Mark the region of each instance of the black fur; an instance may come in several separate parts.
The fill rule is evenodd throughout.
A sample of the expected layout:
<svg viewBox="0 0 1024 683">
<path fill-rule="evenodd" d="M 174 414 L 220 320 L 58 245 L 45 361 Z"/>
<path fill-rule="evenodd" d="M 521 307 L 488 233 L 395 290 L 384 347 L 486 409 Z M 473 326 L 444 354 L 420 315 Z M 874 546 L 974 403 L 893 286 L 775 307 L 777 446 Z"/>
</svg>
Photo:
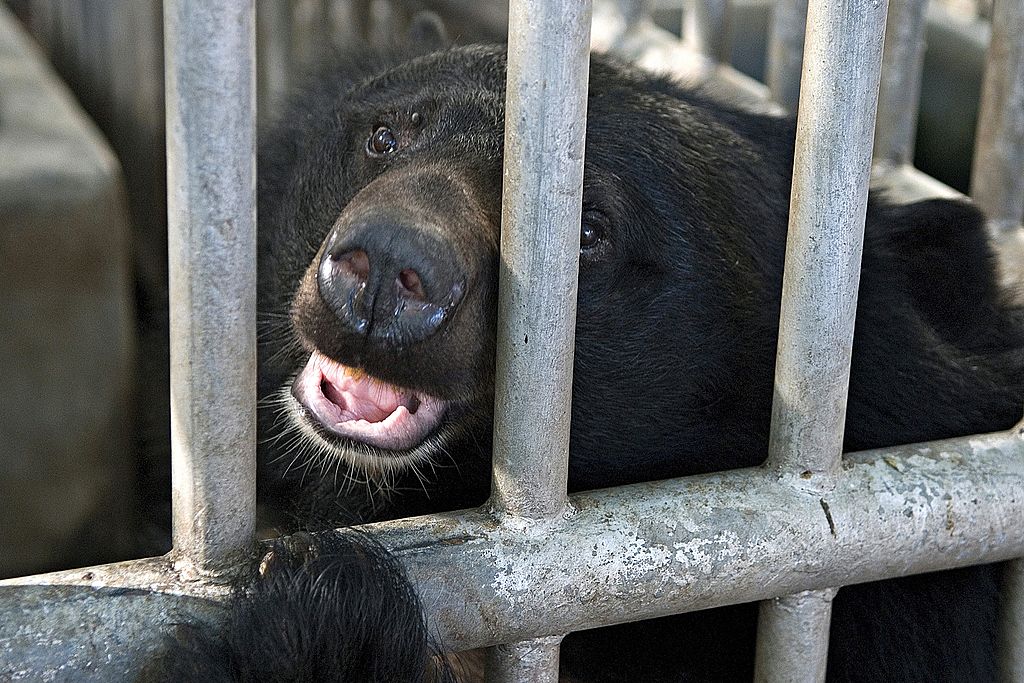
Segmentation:
<svg viewBox="0 0 1024 683">
<path fill-rule="evenodd" d="M 195 681 L 215 683 L 270 681 L 277 683 L 324 681 L 401 681 L 437 683 L 453 680 L 451 671 L 430 645 L 419 602 L 397 562 L 370 537 L 354 533 L 323 532 L 315 536 L 301 532 L 284 541 L 277 541 L 260 563 L 258 578 L 237 590 L 222 629 L 185 624 L 179 626 L 176 637 L 146 680 L 153 683 Z"/>
<path fill-rule="evenodd" d="M 260 245 L 262 495 L 301 525 L 358 522 L 479 504 L 487 497 L 497 244 L 499 222 L 505 62 L 500 48 L 466 47 L 416 57 L 363 53 L 339 64 L 308 88 L 260 150 Z M 578 490 L 759 464 L 766 455 L 793 145 L 792 121 L 751 114 L 601 56 L 592 57 L 584 191 L 584 225 L 599 238 L 581 254 L 569 487 Z M 899 207 L 874 196 L 869 204 L 845 443 L 850 451 L 1008 428 L 1019 418 L 1024 400 L 1024 326 L 999 289 L 981 215 L 967 203 L 937 200 Z M 993 680 L 997 568 L 982 567 L 843 588 L 834 606 L 829 680 Z M 329 235 L 343 234 L 374 205 L 384 213 L 402 209 L 409 228 L 441 227 L 466 263 L 469 292 L 440 333 L 423 343 L 388 346 L 351 335 L 324 304 L 308 271 Z M 747 605 L 569 636 L 563 648 L 563 669 L 585 680 L 740 680 L 751 676 L 755 606 Z M 451 401 L 445 421 L 420 449 L 398 454 L 300 432 L 287 388 L 313 348 L 384 381 Z M 347 581 L 366 581 L 361 564 L 328 575 L 335 588 L 315 605 L 301 587 L 273 593 L 287 603 L 271 625 L 342 612 L 356 620 L 360 608 L 344 602 Z M 392 473 L 344 464 L 343 451 L 387 461 L 399 455 L 420 458 L 419 466 Z M 366 139 L 382 124 L 396 131 L 397 150 L 379 158 L 365 153 Z M 344 652 L 367 646 L 366 661 L 396 645 L 391 631 L 380 645 L 348 642 L 347 628 L 326 630 Z M 251 665 L 258 674 L 293 658 L 266 641 Z M 417 645 L 401 669 L 411 680 L 424 674 L 430 657 Z M 261 616 L 247 612 L 243 623 L 258 624 Z M 403 587 L 397 600 L 415 604 Z"/>
</svg>

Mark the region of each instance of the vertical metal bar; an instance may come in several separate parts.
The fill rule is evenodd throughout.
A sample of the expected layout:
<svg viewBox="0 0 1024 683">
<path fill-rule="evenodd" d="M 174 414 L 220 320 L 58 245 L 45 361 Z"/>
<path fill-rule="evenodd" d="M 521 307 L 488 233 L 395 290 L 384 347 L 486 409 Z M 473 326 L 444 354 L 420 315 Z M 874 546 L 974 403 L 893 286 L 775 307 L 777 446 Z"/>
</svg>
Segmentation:
<svg viewBox="0 0 1024 683">
<path fill-rule="evenodd" d="M 772 99 L 789 111 L 795 111 L 799 98 L 801 73 L 803 57 L 804 33 L 807 11 L 807 0 L 778 0 L 774 5 L 768 41 L 766 80 Z"/>
<path fill-rule="evenodd" d="M 925 44 L 924 35 L 927 0 L 890 0 L 878 101 L 878 113 L 875 133 L 874 158 L 896 165 L 912 164 L 922 77 Z"/>
<path fill-rule="evenodd" d="M 1024 681 L 1024 559 L 1019 559 L 1007 564 L 1004 572 L 1002 592 L 1002 615 L 1000 648 L 1001 668 L 1001 681 Z"/>
<path fill-rule="evenodd" d="M 170 296 L 171 415 L 173 486 L 173 529 L 175 550 L 185 569 L 214 572 L 250 550 L 253 539 L 255 503 L 255 244 L 255 16 L 253 0 L 168 0 L 164 6 L 166 82 Z"/>
<path fill-rule="evenodd" d="M 984 78 L 971 180 L 971 196 L 1000 230 L 1012 229 L 1024 220 L 1024 37 L 1024 0 L 997 0 L 993 9 L 992 32 Z"/>
<path fill-rule="evenodd" d="M 510 3 L 501 244 L 499 280 L 493 474 L 491 504 L 497 514 L 540 519 L 562 516 L 567 508 L 566 494 L 584 153 L 589 66 L 591 1 L 553 3 L 542 0 L 515 0 Z M 489 654 L 489 679 L 496 681 L 556 681 L 558 677 L 558 640 L 542 639 L 501 646 Z"/>
<path fill-rule="evenodd" d="M 546 681 L 558 681 L 560 643 L 563 637 L 557 636 L 536 639 L 519 643 L 498 645 L 489 649 L 486 667 L 487 679 L 489 683 L 542 683 Z"/>
<path fill-rule="evenodd" d="M 841 453 L 873 137 L 887 3 L 870 0 L 812 0 L 808 9 L 805 69 L 797 125 L 789 225 L 780 319 L 769 462 L 778 472 L 790 475 L 835 473 Z"/>
<path fill-rule="evenodd" d="M 257 89 L 259 122 L 262 126 L 274 117 L 289 83 L 292 48 L 292 2 L 277 0 L 260 0 L 258 4 L 257 21 Z"/>
<path fill-rule="evenodd" d="M 726 39 L 729 9 L 728 0 L 686 0 L 683 18 L 682 35 L 684 43 L 697 52 L 717 62 L 727 61 L 727 46 Z"/>
<path fill-rule="evenodd" d="M 783 479 L 811 490 L 829 490 L 838 473 L 841 456 L 874 129 L 887 9 L 885 0 L 811 0 L 808 6 L 803 72 L 797 124 L 793 178 L 768 460 L 767 465 Z M 755 677 L 762 681 L 823 681 L 827 654 L 831 591 L 819 591 L 762 603 Z"/>
<path fill-rule="evenodd" d="M 510 16 L 499 297 L 494 440 L 493 505 L 509 514 L 535 518 L 557 516 L 565 510 L 578 265 L 589 56 L 590 2 L 552 3 L 541 0 L 519 0 L 510 4 Z"/>
<path fill-rule="evenodd" d="M 756 682 L 780 681 L 813 683 L 824 680 L 827 661 L 829 627 L 833 597 L 836 590 L 808 591 L 761 602 L 755 662 Z"/>
</svg>

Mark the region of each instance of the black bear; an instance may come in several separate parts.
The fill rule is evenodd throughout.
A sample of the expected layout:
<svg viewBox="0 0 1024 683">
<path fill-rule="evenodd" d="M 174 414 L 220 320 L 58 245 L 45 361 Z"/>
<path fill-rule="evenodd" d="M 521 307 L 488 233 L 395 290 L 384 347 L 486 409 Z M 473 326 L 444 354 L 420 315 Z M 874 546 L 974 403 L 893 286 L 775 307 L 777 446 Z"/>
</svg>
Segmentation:
<svg viewBox="0 0 1024 683">
<path fill-rule="evenodd" d="M 262 494 L 282 528 L 318 528 L 481 504 L 488 493 L 497 249 L 499 229 L 505 81 L 504 49 L 472 46 L 419 55 L 364 53 L 342 60 L 306 90 L 260 150 L 260 250 Z M 590 74 L 569 486 L 578 490 L 755 465 L 766 455 L 794 137 L 793 121 L 755 114 L 596 54 Z M 875 196 L 869 204 L 845 442 L 848 451 L 1008 428 L 1020 418 L 1024 399 L 1024 323 L 1000 290 L 981 215 L 967 203 L 937 200 L 899 207 Z M 993 680 L 998 568 L 988 566 L 842 588 L 834 605 L 829 680 L 894 681 Z M 569 636 L 563 647 L 563 670 L 576 680 L 741 680 L 751 678 L 756 605 L 744 605 Z M 275 594 L 271 625 L 302 621 L 305 611 L 347 610 L 334 624 L 298 627 L 306 641 L 341 642 L 362 667 L 316 671 L 348 680 L 396 679 L 395 669 L 375 668 L 382 651 L 402 650 L 404 673 L 411 680 L 452 675 L 430 652 L 418 621 L 341 598 L 311 607 L 299 581 Z M 307 655 L 273 650 L 263 636 L 235 633 L 236 678 L 275 671 Z M 369 560 L 345 568 L 309 569 L 377 590 L 357 576 Z M 396 623 L 376 647 L 369 643 L 388 619 Z M 415 598 L 399 583 L 390 585 L 415 611 Z M 402 628 L 416 644 L 398 648 L 393 639 Z M 245 653 L 254 647 L 261 652 L 244 675 Z M 313 544 L 304 553 L 317 559 L 331 552 Z M 305 572 L 292 553 L 285 574 Z M 370 549 L 341 554 L 378 558 Z M 258 621 L 246 611 L 240 623 Z"/>
</svg>

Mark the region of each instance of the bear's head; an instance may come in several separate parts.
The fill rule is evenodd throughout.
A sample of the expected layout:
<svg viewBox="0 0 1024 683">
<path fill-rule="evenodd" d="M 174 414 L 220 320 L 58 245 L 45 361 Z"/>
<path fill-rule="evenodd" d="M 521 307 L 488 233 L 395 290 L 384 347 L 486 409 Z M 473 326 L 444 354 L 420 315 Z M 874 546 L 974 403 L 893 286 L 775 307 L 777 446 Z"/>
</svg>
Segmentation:
<svg viewBox="0 0 1024 683">
<path fill-rule="evenodd" d="M 287 128 L 261 154 L 261 384 L 268 399 L 265 418 L 280 461 L 389 482 L 404 472 L 488 452 L 492 396 L 504 122 L 505 56 L 499 48 L 470 47 L 447 50 L 391 65 L 368 58 L 301 100 Z M 606 58 L 594 56 L 590 75 L 573 401 L 572 478 L 576 487 L 750 464 L 729 433 L 767 427 L 765 415 L 751 415 L 751 406 L 768 404 L 775 335 L 774 320 L 788 200 L 791 130 L 790 122 L 745 114 Z M 710 443 L 721 452 L 686 467 L 686 452 Z"/>
</svg>

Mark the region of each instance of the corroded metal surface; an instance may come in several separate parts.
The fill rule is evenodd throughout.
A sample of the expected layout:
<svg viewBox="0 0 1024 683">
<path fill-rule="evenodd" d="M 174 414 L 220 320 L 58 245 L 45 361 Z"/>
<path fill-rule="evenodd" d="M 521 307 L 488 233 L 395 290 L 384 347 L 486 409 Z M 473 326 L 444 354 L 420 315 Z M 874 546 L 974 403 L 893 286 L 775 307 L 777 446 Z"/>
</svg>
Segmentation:
<svg viewBox="0 0 1024 683">
<path fill-rule="evenodd" d="M 850 456 L 835 490 L 820 495 L 781 484 L 769 470 L 753 469 L 631 486 L 570 497 L 575 513 L 570 519 L 531 525 L 499 524 L 486 514 L 469 512 L 384 523 L 370 527 L 396 552 L 417 585 L 435 627 L 447 644 L 462 649 L 798 592 L 1014 557 L 1024 549 L 1024 532 L 1017 522 L 1024 513 L 1024 456 L 1018 451 L 1024 436 L 1018 431 Z"/>
<path fill-rule="evenodd" d="M 486 667 L 487 679 L 489 683 L 542 683 L 558 681 L 560 643 L 563 638 L 555 636 L 535 639 L 506 645 L 499 645 L 489 649 Z"/>
<path fill-rule="evenodd" d="M 253 1 L 174 0 L 165 4 L 168 195 L 168 240 L 170 276 L 171 441 L 172 445 L 173 525 L 176 553 L 201 572 L 225 568 L 252 549 L 255 513 L 256 238 L 255 211 L 255 22 Z"/>
<path fill-rule="evenodd" d="M 770 464 L 781 474 L 831 475 L 841 453 L 871 161 L 872 144 L 887 3 L 870 0 L 846 0 L 839 9 L 829 2 L 812 0 L 808 8 L 805 60 L 797 122 L 792 191 L 781 307 L 770 442 Z"/>
<path fill-rule="evenodd" d="M 506 517 L 501 523 L 484 511 L 463 511 L 365 526 L 394 550 L 418 588 L 434 632 L 447 647 L 460 650 L 565 633 L 574 630 L 908 574 L 1024 556 L 1024 425 L 1008 432 L 848 455 L 836 488 L 823 495 L 780 484 L 769 471 L 757 468 L 631 486 L 571 496 L 572 516 L 532 524 Z M 215 607 L 227 594 L 226 588 L 207 580 L 184 580 L 168 562 L 158 559 L 0 582 L 0 679 L 14 671 L 43 672 L 65 666 L 62 650 L 24 647 L 25 643 L 59 642 L 93 631 L 91 672 L 113 672 L 141 664 L 169 630 L 168 614 L 217 618 Z M 114 646 L 113 634 L 122 623 L 131 623 L 139 649 Z M 157 594 L 146 600 L 108 600 L 110 596 L 139 594 Z M 64 608 L 71 599 L 78 605 L 74 620 Z M 57 592 L 25 587 L 59 585 Z"/>
<path fill-rule="evenodd" d="M 496 506 L 512 514 L 539 517 L 560 513 L 565 504 L 582 195 L 583 161 L 589 66 L 590 2 L 550 3 L 537 0 L 521 0 L 511 4 L 507 91 L 496 358 L 493 497 Z"/>
<path fill-rule="evenodd" d="M 757 647 L 755 657 L 755 682 L 784 681 L 791 683 L 815 683 L 825 680 L 832 601 L 836 593 L 836 589 L 812 590 L 763 601 L 760 606 Z"/>
</svg>

